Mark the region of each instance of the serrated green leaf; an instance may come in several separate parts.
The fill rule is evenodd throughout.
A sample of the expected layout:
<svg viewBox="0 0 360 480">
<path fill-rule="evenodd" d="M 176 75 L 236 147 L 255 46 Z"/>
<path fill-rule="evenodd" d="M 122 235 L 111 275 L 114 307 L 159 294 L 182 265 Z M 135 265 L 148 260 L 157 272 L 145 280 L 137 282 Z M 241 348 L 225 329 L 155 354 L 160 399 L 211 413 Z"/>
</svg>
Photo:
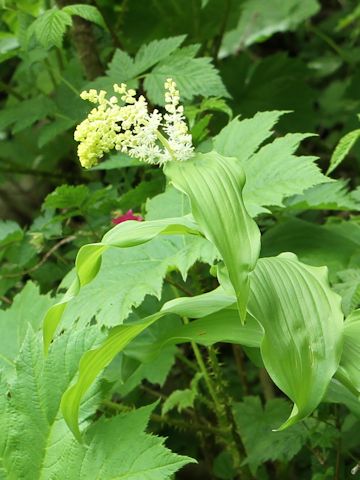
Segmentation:
<svg viewBox="0 0 360 480">
<path fill-rule="evenodd" d="M 283 200 L 292 195 L 301 193 L 305 190 L 317 184 L 328 182 L 330 180 L 322 174 L 319 168 L 315 163 L 316 157 L 304 156 L 295 156 L 294 153 L 303 139 L 312 135 L 304 134 L 289 134 L 281 138 L 278 138 L 271 143 L 264 146 L 247 161 L 244 165 L 245 171 L 248 181 L 244 189 L 244 200 L 250 211 L 255 214 L 265 210 L 261 207 L 268 206 L 283 206 Z"/>
<path fill-rule="evenodd" d="M 230 279 L 234 287 L 238 303 L 240 318 L 245 321 L 247 303 L 249 292 L 249 274 L 255 266 L 260 251 L 260 233 L 258 228 L 247 212 L 242 197 L 242 192 L 245 182 L 245 176 L 242 168 L 237 159 L 230 157 L 224 157 L 214 152 L 206 154 L 199 153 L 186 162 L 169 163 L 164 170 L 175 187 L 187 195 L 190 199 L 193 215 L 208 239 L 216 246 L 229 272 Z"/>
<path fill-rule="evenodd" d="M 85 480 L 93 477 L 95 473 L 104 480 L 111 480 L 115 478 L 133 480 L 170 480 L 175 472 L 188 463 L 196 463 L 193 459 L 173 453 L 164 446 L 164 439 L 144 433 L 154 405 L 150 405 L 137 410 L 108 419 L 102 419 L 86 434 L 87 447 L 77 443 L 74 449 L 74 455 L 70 459 L 63 457 L 59 470 L 70 480 L 76 479 Z"/>
<path fill-rule="evenodd" d="M 333 182 L 320 184 L 314 186 L 309 189 L 304 191 L 304 193 L 290 198 L 285 202 L 286 208 L 290 208 L 296 210 L 338 210 L 343 211 L 354 210 L 356 211 L 360 209 L 360 202 L 356 201 L 349 192 L 347 188 L 347 182 L 342 180 L 338 180 Z"/>
<path fill-rule="evenodd" d="M 309 415 L 321 401 L 330 382 L 339 365 L 342 348 L 343 315 L 341 309 L 341 299 L 328 285 L 326 267 L 311 267 L 298 261 L 295 255 L 288 253 L 276 257 L 260 259 L 251 275 L 251 293 L 249 301 L 249 312 L 257 319 L 264 329 L 264 337 L 260 348 L 265 367 L 274 382 L 295 404 L 289 419 L 281 425 L 280 430 L 288 427 Z"/>
<path fill-rule="evenodd" d="M 99 10 L 95 6 L 83 4 L 72 4 L 74 5 L 69 5 L 62 8 L 62 11 L 66 13 L 71 16 L 76 15 L 82 17 L 82 18 L 98 25 L 104 28 L 106 28 L 105 22 L 103 17 Z"/>
<path fill-rule="evenodd" d="M 182 49 L 172 55 L 157 65 L 145 78 L 144 85 L 146 91 L 149 99 L 155 104 L 164 105 L 164 83 L 169 76 L 175 81 L 180 92 L 181 98 L 191 100 L 194 96 L 199 95 L 207 97 L 209 96 L 228 97 L 229 95 L 224 85 L 221 80 L 218 72 L 213 65 L 211 59 L 205 57 L 193 59 L 195 52 L 191 52 L 187 49 Z"/>
<path fill-rule="evenodd" d="M 54 46 L 61 47 L 64 34 L 68 26 L 72 25 L 71 16 L 63 10 L 60 10 L 54 7 L 54 8 L 47 10 L 33 22 L 29 30 L 29 35 L 34 34 L 39 42 L 45 47 L 48 48 Z"/>
<path fill-rule="evenodd" d="M 93 281 L 81 289 L 79 293 L 69 305 L 63 317 L 63 325 L 70 327 L 76 321 L 82 325 L 89 324 L 92 318 L 96 317 L 98 324 L 110 327 L 121 324 L 127 318 L 133 307 L 138 307 L 147 295 L 153 295 L 158 298 L 161 296 L 163 281 L 169 267 L 176 263 L 177 246 L 170 239 L 160 238 L 152 241 L 144 245 L 123 250 L 111 249 L 103 254 L 102 263 L 99 273 Z"/>
<path fill-rule="evenodd" d="M 134 70 L 133 75 L 137 75 L 146 71 L 167 57 L 175 51 L 182 44 L 186 37 L 186 35 L 181 35 L 176 37 L 166 38 L 162 39 L 153 41 L 148 44 L 142 46 L 137 53 L 134 59 Z"/>
<path fill-rule="evenodd" d="M 269 400 L 263 408 L 259 397 L 245 397 L 241 403 L 234 403 L 234 409 L 235 419 L 245 446 L 247 455 L 246 462 L 250 465 L 253 475 L 256 475 L 257 468 L 262 464 L 268 460 L 285 462 L 289 462 L 299 451 L 307 440 L 309 434 L 304 425 L 295 425 L 284 431 L 278 432 L 273 431 L 276 427 L 284 421 L 291 408 L 287 401 L 281 398 Z"/>
<path fill-rule="evenodd" d="M 79 359 L 83 351 L 88 349 L 94 344 L 94 333 L 99 334 L 94 328 L 86 331 L 67 332 L 55 340 L 48 358 L 44 360 L 40 335 L 33 334 L 29 331 L 16 364 L 16 377 L 10 386 L 10 394 L 8 395 L 9 411 L 11 426 L 6 443 L 5 462 L 8 478 L 22 478 L 26 480 L 31 480 L 39 478 L 51 478 L 50 471 L 57 479 L 61 473 L 57 469 L 57 460 L 71 448 L 75 443 L 60 415 L 59 407 L 61 396 L 75 374 Z M 85 417 L 94 411 L 94 400 L 90 400 L 85 408 Z"/>
<path fill-rule="evenodd" d="M 360 136 L 360 129 L 357 129 L 350 132 L 343 137 L 341 139 L 337 145 L 334 151 L 330 160 L 330 164 L 327 171 L 327 175 L 334 171 L 341 163 L 347 155 Z"/>
<path fill-rule="evenodd" d="M 252 216 L 268 211 L 265 206 L 283 206 L 283 199 L 301 192 L 315 185 L 329 181 L 315 164 L 316 157 L 296 157 L 294 153 L 301 141 L 311 135 L 305 134 L 291 134 L 275 139 L 272 143 L 268 143 L 257 151 L 258 147 L 272 134 L 272 128 L 284 112 L 260 112 L 250 119 L 241 120 L 235 119 L 226 126 L 214 140 L 214 147 L 220 154 L 236 156 L 242 163 L 247 179 L 243 192 L 245 205 Z"/>
<path fill-rule="evenodd" d="M 219 153 L 226 156 L 233 156 L 238 158 L 244 162 L 253 155 L 260 145 L 273 134 L 273 128 L 281 116 L 288 112 L 274 111 L 269 112 L 258 112 L 253 118 L 240 120 L 239 118 L 236 118 L 226 125 L 214 139 L 214 149 Z"/>
<path fill-rule="evenodd" d="M 344 339 L 344 346 L 339 368 L 340 375 L 345 378 L 352 389 L 353 387 L 360 394 L 360 310 L 354 310 L 346 319 L 344 325 L 344 331 L 343 335 Z"/>
<path fill-rule="evenodd" d="M 59 409 L 61 395 L 74 376 L 80 355 L 94 344 L 95 339 L 99 334 L 96 328 L 66 332 L 55 340 L 46 359 L 43 357 L 40 338 L 29 334 L 17 364 L 17 377 L 10 389 L 10 394 L 3 397 L 12 426 L 6 430 L 7 437 L 1 451 L 4 456 L 3 467 L 7 478 L 21 478 L 25 480 L 31 480 L 43 478 L 79 480 L 96 477 L 109 480 L 119 476 L 135 480 L 161 479 L 168 480 L 174 472 L 192 459 L 174 454 L 164 447 L 162 439 L 144 433 L 153 405 L 108 419 L 102 419 L 86 429 L 86 445 L 77 443 L 62 418 Z M 94 412 L 98 401 L 97 395 L 92 392 L 87 401 L 83 419 Z M 114 448 L 114 438 L 118 439 Z"/>
<path fill-rule="evenodd" d="M 3 371 L 9 371 L 13 369 L 15 360 L 19 352 L 29 326 L 36 330 L 40 328 L 43 315 L 55 301 L 48 295 L 40 295 L 38 287 L 33 282 L 29 281 L 18 295 L 16 295 L 12 304 L 7 310 L 0 310 L 0 336 L 1 340 L 0 347 L 0 365 Z"/>
<path fill-rule="evenodd" d="M 45 198 L 44 205 L 45 208 L 56 208 L 60 209 L 65 208 L 73 208 L 80 207 L 89 196 L 89 188 L 84 185 L 75 186 L 69 185 L 62 185 L 57 188 Z"/>
<path fill-rule="evenodd" d="M 113 58 L 109 64 L 106 72 L 112 83 L 116 82 L 117 83 L 125 82 L 134 77 L 134 62 L 129 54 L 119 49 L 116 49 Z"/>
<path fill-rule="evenodd" d="M 144 222 L 128 221 L 118 225 L 108 232 L 103 238 L 101 243 L 85 245 L 80 249 L 76 259 L 76 272 L 77 276 L 64 296 L 61 301 L 56 304 L 49 310 L 45 316 L 43 329 L 45 350 L 47 350 L 57 327 L 61 319 L 67 305 L 79 292 L 80 288 L 91 282 L 98 273 L 101 265 L 101 257 L 103 253 L 111 247 L 126 248 L 140 245 L 149 241 L 159 235 L 172 235 L 188 233 L 188 234 L 201 235 L 196 224 L 187 217 L 162 220 Z"/>
</svg>

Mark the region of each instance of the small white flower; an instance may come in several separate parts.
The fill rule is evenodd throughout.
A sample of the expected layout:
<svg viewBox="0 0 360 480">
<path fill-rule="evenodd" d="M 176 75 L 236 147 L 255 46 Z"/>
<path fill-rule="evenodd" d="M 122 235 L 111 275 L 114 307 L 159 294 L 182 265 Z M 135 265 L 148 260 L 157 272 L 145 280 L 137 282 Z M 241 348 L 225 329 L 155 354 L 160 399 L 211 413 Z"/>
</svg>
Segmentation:
<svg viewBox="0 0 360 480">
<path fill-rule="evenodd" d="M 86 168 L 91 168 L 108 152 L 114 148 L 140 160 L 148 163 L 161 165 L 172 160 L 185 161 L 193 155 L 192 137 L 189 133 L 185 120 L 183 107 L 180 103 L 180 97 L 175 82 L 170 78 L 165 83 L 165 108 L 166 112 L 164 116 L 157 110 L 149 113 L 148 104 L 144 96 L 136 97 L 136 91 L 128 88 L 124 83 L 113 86 L 114 92 L 120 95 L 124 105 L 119 106 L 117 96 L 112 96 L 107 100 L 105 90 L 97 91 L 93 89 L 81 93 L 82 98 L 98 105 L 76 129 L 74 137 L 79 142 L 78 153 L 81 164 Z"/>
</svg>

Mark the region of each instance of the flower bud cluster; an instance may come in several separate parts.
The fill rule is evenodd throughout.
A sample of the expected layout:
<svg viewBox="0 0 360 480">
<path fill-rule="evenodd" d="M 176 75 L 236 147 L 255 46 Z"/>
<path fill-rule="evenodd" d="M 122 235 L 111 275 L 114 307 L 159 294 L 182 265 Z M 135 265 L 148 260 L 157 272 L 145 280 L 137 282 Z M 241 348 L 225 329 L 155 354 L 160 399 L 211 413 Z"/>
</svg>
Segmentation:
<svg viewBox="0 0 360 480">
<path fill-rule="evenodd" d="M 165 83 L 165 108 L 166 112 L 163 116 L 156 108 L 150 113 L 146 99 L 141 94 L 137 99 L 135 90 L 127 88 L 126 84 L 114 85 L 114 91 L 118 96 L 112 96 L 108 100 L 104 89 L 99 92 L 93 89 L 83 92 L 80 97 L 97 105 L 83 122 L 77 126 L 74 136 L 75 140 L 79 142 L 78 153 L 81 164 L 86 168 L 91 168 L 108 152 L 114 148 L 144 162 L 161 165 L 172 160 L 185 161 L 193 155 L 192 139 L 185 121 L 183 107 L 180 103 L 180 97 L 175 82 L 169 78 Z M 120 106 L 118 97 L 122 100 Z"/>
</svg>

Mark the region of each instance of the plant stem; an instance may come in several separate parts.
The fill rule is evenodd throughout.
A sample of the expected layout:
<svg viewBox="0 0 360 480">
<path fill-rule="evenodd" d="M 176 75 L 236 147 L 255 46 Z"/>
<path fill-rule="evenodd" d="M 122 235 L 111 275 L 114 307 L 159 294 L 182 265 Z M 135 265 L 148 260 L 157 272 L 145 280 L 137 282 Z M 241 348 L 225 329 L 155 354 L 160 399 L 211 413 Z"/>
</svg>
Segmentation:
<svg viewBox="0 0 360 480">
<path fill-rule="evenodd" d="M 198 369 L 195 363 L 188 359 L 181 351 L 177 351 L 175 355 L 178 359 L 188 367 L 193 372 L 197 372 L 198 370 Z"/>
<path fill-rule="evenodd" d="M 93 32 L 93 27 L 91 23 L 84 19 L 76 15 L 73 18 L 72 36 L 73 41 L 88 80 L 93 80 L 104 73 L 104 69 L 99 56 L 97 46 L 97 42 Z M 56 0 L 57 5 L 61 8 L 70 5 L 78 3 L 76 0 Z M 84 0 L 82 3 L 88 4 L 88 1 Z"/>
<path fill-rule="evenodd" d="M 192 292 L 191 292 L 185 287 L 171 279 L 169 276 L 165 276 L 165 281 L 171 285 L 176 287 L 176 288 L 184 293 L 188 296 L 193 296 Z"/>
<path fill-rule="evenodd" d="M 248 395 L 249 393 L 249 387 L 244 366 L 244 358 L 243 353 L 240 346 L 233 343 L 232 347 L 235 363 L 240 380 L 243 387 L 243 391 L 244 395 Z"/>
<path fill-rule="evenodd" d="M 166 138 L 165 138 L 158 130 L 156 134 L 157 136 L 157 137 L 162 144 L 169 153 L 173 160 L 176 160 L 175 154 Z"/>
<path fill-rule="evenodd" d="M 309 30 L 311 31 L 325 42 L 328 46 L 334 50 L 345 63 L 350 63 L 351 65 L 351 60 L 350 60 L 345 52 L 326 34 L 323 32 L 317 27 L 310 23 L 308 25 Z"/>
<path fill-rule="evenodd" d="M 217 387 L 222 399 L 222 403 L 226 418 L 227 423 L 230 425 L 230 432 L 232 439 L 233 446 L 232 447 L 232 454 L 235 468 L 240 468 L 242 457 L 246 457 L 245 449 L 238 431 L 232 408 L 232 402 L 227 393 L 224 387 L 221 370 L 214 347 L 208 347 L 209 356 L 209 360 L 216 382 Z"/>
<path fill-rule="evenodd" d="M 260 382 L 263 392 L 265 400 L 268 401 L 274 398 L 275 396 L 275 392 L 273 383 L 265 368 L 260 368 L 259 373 L 259 378 Z"/>
</svg>

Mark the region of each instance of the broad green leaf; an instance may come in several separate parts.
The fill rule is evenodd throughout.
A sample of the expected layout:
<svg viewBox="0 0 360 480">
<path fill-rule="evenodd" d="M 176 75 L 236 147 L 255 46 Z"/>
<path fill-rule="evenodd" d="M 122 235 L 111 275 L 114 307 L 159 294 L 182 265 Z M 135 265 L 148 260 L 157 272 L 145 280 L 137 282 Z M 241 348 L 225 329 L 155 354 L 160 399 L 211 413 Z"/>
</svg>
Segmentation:
<svg viewBox="0 0 360 480">
<path fill-rule="evenodd" d="M 318 266 L 327 265 L 332 273 L 337 273 L 342 270 L 348 268 L 351 258 L 355 255 L 360 252 L 360 228 L 347 222 L 342 222 L 337 225 L 318 225 L 298 219 L 292 219 L 276 225 L 274 228 L 268 230 L 262 237 L 262 256 L 274 256 L 285 251 L 290 251 L 295 253 L 303 262 Z M 351 232 L 354 226 L 355 231 Z"/>
<path fill-rule="evenodd" d="M 359 395 L 353 392 L 349 389 L 345 387 L 343 383 L 336 379 L 332 379 L 323 401 L 326 402 L 338 404 L 343 404 L 360 420 L 360 406 Z"/>
<path fill-rule="evenodd" d="M 7 478 L 20 478 L 25 480 L 65 478 L 69 480 L 96 478 L 107 480 L 118 478 L 125 478 L 135 480 L 169 480 L 174 472 L 193 460 L 174 454 L 164 447 L 163 439 L 149 435 L 144 432 L 154 405 L 107 419 L 103 418 L 91 425 L 83 419 L 94 413 L 99 400 L 96 390 L 92 392 L 86 403 L 82 424 L 87 426 L 85 437 L 86 445 L 78 443 L 65 424 L 59 409 L 61 395 L 72 379 L 76 370 L 80 355 L 94 344 L 94 333 L 99 336 L 97 327 L 88 329 L 66 332 L 55 340 L 47 357 L 43 357 L 40 337 L 28 335 L 17 364 L 17 377 L 7 396 L 1 396 L 7 403 L 2 407 L 7 408 L 11 427 L 5 432 L 2 427 L 1 440 L 5 440 L 4 444 L 0 443 L 4 457 L 2 466 Z"/>
<path fill-rule="evenodd" d="M 343 137 L 341 139 L 337 145 L 334 151 L 330 160 L 330 164 L 327 171 L 327 175 L 334 171 L 341 163 L 347 155 L 360 136 L 360 129 L 357 129 L 350 132 Z"/>
<path fill-rule="evenodd" d="M 192 214 L 207 238 L 215 245 L 224 261 L 237 296 L 240 318 L 245 321 L 247 303 L 249 292 L 249 274 L 254 268 L 260 251 L 260 233 L 256 224 L 248 214 L 243 202 L 242 193 L 245 182 L 245 175 L 239 162 L 234 158 L 221 156 L 215 152 L 205 154 L 198 154 L 186 162 L 173 162 L 166 165 L 164 171 L 175 187 L 187 195 L 191 201 Z"/>
<path fill-rule="evenodd" d="M 113 327 L 122 323 L 126 319 L 133 308 L 139 306 L 147 295 L 152 295 L 160 299 L 164 278 L 168 270 L 177 264 L 178 245 L 170 238 L 157 238 L 144 245 L 134 247 L 127 249 L 110 249 L 103 254 L 101 266 L 98 274 L 92 282 L 82 288 L 78 294 L 68 306 L 63 317 L 63 325 L 71 328 L 75 321 L 84 326 L 90 323 L 95 316 L 99 326 Z"/>
<path fill-rule="evenodd" d="M 7 398 L 8 388 L 3 378 L 0 381 L 0 426 L 1 430 L 0 437 L 0 480 L 7 480 L 7 465 L 6 467 L 7 460 L 5 456 L 6 445 L 10 428 L 11 421 L 11 417 L 9 409 L 9 403 Z"/>
<path fill-rule="evenodd" d="M 109 82 L 108 82 L 110 86 L 113 82 L 120 84 L 121 82 L 125 82 L 134 77 L 134 62 L 129 54 L 119 49 L 116 49 L 111 61 L 108 66 L 106 73 L 110 80 Z"/>
<path fill-rule="evenodd" d="M 252 216 L 268 211 L 264 206 L 283 206 L 283 200 L 292 195 L 298 194 L 315 185 L 329 181 L 314 163 L 316 157 L 296 157 L 294 153 L 301 141 L 311 135 L 305 134 L 290 134 L 276 139 L 271 143 L 267 144 L 258 150 L 259 146 L 271 135 L 273 126 L 284 112 L 276 111 L 272 112 L 259 112 L 253 118 L 241 120 L 235 119 L 226 126 L 214 139 L 214 149 L 224 155 L 236 156 L 242 163 L 247 179 L 243 193 L 245 205 Z"/>
<path fill-rule="evenodd" d="M 101 265 L 101 257 L 103 253 L 111 247 L 125 248 L 140 245 L 149 241 L 159 235 L 189 234 L 200 235 L 197 225 L 187 217 L 182 218 L 161 220 L 145 222 L 128 221 L 118 225 L 108 232 L 103 238 L 101 243 L 85 245 L 80 249 L 76 259 L 76 269 L 77 277 L 73 282 L 61 301 L 51 307 L 45 316 L 43 329 L 44 335 L 44 346 L 46 352 L 67 305 L 79 292 L 80 288 L 91 282 L 98 273 Z"/>
<path fill-rule="evenodd" d="M 279 428 L 284 429 L 309 415 L 321 401 L 330 382 L 339 365 L 342 347 L 343 316 L 340 304 L 340 297 L 331 290 L 328 284 L 326 267 L 319 268 L 306 265 L 298 261 L 295 255 L 286 253 L 274 258 L 260 259 L 251 275 L 251 292 L 248 309 L 251 314 L 264 327 L 264 336 L 260 348 L 265 367 L 274 382 L 295 404 L 289 419 Z"/>
<path fill-rule="evenodd" d="M 183 275 L 197 260 L 212 265 L 218 256 L 218 253 L 214 245 L 205 238 L 201 236 L 189 235 L 172 236 L 172 243 L 176 244 L 178 249 L 177 264 Z M 148 200 L 146 204 L 146 220 L 155 220 L 169 218 L 180 217 L 191 213 L 190 201 L 187 196 L 172 186 L 168 185 L 165 192 L 154 197 Z"/>
<path fill-rule="evenodd" d="M 303 194 L 292 197 L 286 200 L 285 204 L 287 209 L 290 208 L 294 210 L 338 210 L 342 211 L 355 210 L 355 211 L 360 210 L 360 202 L 356 201 L 348 191 L 347 186 L 347 182 L 340 180 L 332 182 L 319 184 L 307 190 L 305 190 Z"/>
<path fill-rule="evenodd" d="M 324 403 L 332 403 L 336 404 L 345 405 L 358 421 L 359 421 L 360 417 L 360 406 L 359 397 L 357 393 L 355 393 L 344 386 L 345 385 L 335 378 L 331 382 L 325 396 L 323 400 Z"/>
<path fill-rule="evenodd" d="M 43 315 L 55 301 L 48 295 L 40 295 L 38 287 L 33 282 L 29 281 L 18 295 L 16 295 L 12 304 L 7 310 L 0 310 L 0 336 L 1 340 L 0 347 L 0 365 L 3 370 L 13 370 L 15 360 L 19 352 L 29 326 L 36 330 L 40 328 Z"/>
<path fill-rule="evenodd" d="M 253 475 L 256 475 L 257 468 L 262 464 L 268 460 L 285 462 L 289 462 L 299 451 L 306 441 L 309 434 L 304 425 L 299 424 L 291 427 L 284 431 L 274 433 L 274 429 L 285 420 L 291 409 L 290 405 L 286 400 L 278 398 L 270 400 L 263 407 L 259 397 L 245 397 L 243 401 L 234 404 L 234 414 L 247 454 L 246 463 L 249 463 Z"/>
<path fill-rule="evenodd" d="M 346 320 L 344 324 L 344 346 L 339 368 L 340 374 L 348 381 L 350 385 L 360 393 L 360 310 L 355 310 Z"/>
<path fill-rule="evenodd" d="M 212 96 L 225 97 L 229 96 L 216 68 L 213 66 L 211 58 L 204 57 L 198 58 L 194 58 L 197 50 L 187 47 L 176 52 L 158 64 L 146 77 L 144 83 L 148 98 L 155 104 L 164 105 L 164 83 L 169 76 L 175 81 L 179 90 L 182 99 L 191 100 L 194 96 L 199 95 L 206 97 Z"/>
<path fill-rule="evenodd" d="M 81 17 L 104 28 L 106 28 L 103 16 L 100 12 L 95 6 L 83 4 L 73 4 L 75 5 L 70 5 L 63 7 L 62 11 L 71 16 L 76 15 Z"/>
<path fill-rule="evenodd" d="M 21 478 L 25 480 L 30 480 L 44 478 L 59 478 L 60 472 L 56 472 L 57 460 L 70 451 L 75 442 L 67 428 L 59 410 L 61 395 L 67 387 L 75 374 L 81 354 L 93 345 L 95 340 L 94 333 L 99 336 L 98 330 L 93 328 L 85 331 L 69 332 L 65 333 L 55 340 L 48 356 L 45 361 L 42 350 L 41 336 L 32 334 L 30 328 L 16 363 L 16 378 L 10 385 L 7 398 L 11 428 L 6 439 L 5 462 L 7 474 L 7 478 Z M 84 407 L 85 417 L 94 412 L 97 400 L 92 392 L 89 400 Z M 50 475 L 51 469 L 54 477 Z"/>
<path fill-rule="evenodd" d="M 294 153 L 302 140 L 310 136 L 309 134 L 287 134 L 286 136 L 275 139 L 272 143 L 265 145 L 244 164 L 244 168 L 248 181 L 244 189 L 244 200 L 250 211 L 254 212 L 265 211 L 260 207 L 269 206 L 283 206 L 283 200 L 287 197 L 304 192 L 307 189 L 318 184 L 327 182 L 330 180 L 322 174 L 319 168 L 315 163 L 316 157 L 306 156 L 295 156 Z"/>
<path fill-rule="evenodd" d="M 170 345 L 180 344 L 188 342 L 194 342 L 201 345 L 210 346 L 219 342 L 239 344 L 248 347 L 259 348 L 263 337 L 263 330 L 257 321 L 248 313 L 245 325 L 242 325 L 239 321 L 237 307 L 232 308 L 224 308 L 223 310 L 212 313 L 190 322 L 167 331 L 160 336 L 160 339 L 150 345 L 142 345 L 141 350 L 136 350 L 138 347 L 136 342 L 130 344 L 126 350 L 126 354 L 141 361 L 146 363 L 150 362 L 159 355 L 162 350 Z M 181 316 L 186 316 L 179 310 L 174 312 Z"/>
<path fill-rule="evenodd" d="M 33 22 L 29 30 L 29 35 L 34 34 L 39 42 L 46 48 L 54 46 L 61 47 L 64 34 L 68 26 L 72 24 L 71 16 L 63 10 L 60 10 L 54 7 L 54 8 L 47 10 Z"/>
<path fill-rule="evenodd" d="M 77 439 L 81 442 L 81 436 L 78 424 L 78 419 L 81 400 L 95 380 L 98 375 L 129 342 L 159 318 L 162 314 L 158 313 L 153 315 L 142 321 L 131 325 L 121 325 L 112 329 L 107 338 L 100 347 L 89 351 L 84 354 L 80 362 L 78 379 L 64 394 L 62 398 L 61 405 L 63 415 L 69 427 Z"/>
<path fill-rule="evenodd" d="M 89 196 L 89 188 L 85 185 L 71 186 L 73 185 L 62 185 L 57 188 L 45 198 L 44 204 L 43 204 L 45 208 L 69 208 L 80 207 Z"/>
<path fill-rule="evenodd" d="M 222 315 L 221 309 L 235 301 L 235 297 L 227 296 L 221 289 L 194 297 L 186 297 L 173 300 L 164 304 L 160 311 L 139 321 L 118 326 L 110 330 L 108 337 L 100 346 L 95 349 L 85 353 L 80 362 L 79 375 L 76 382 L 65 393 L 62 400 L 62 410 L 66 421 L 76 437 L 80 438 L 78 419 L 80 404 L 82 399 L 99 374 L 132 340 L 162 317 L 169 314 L 175 314 L 181 316 L 187 315 L 191 318 L 203 317 L 214 314 L 214 321 L 211 322 L 210 318 L 205 318 L 201 327 L 192 322 L 183 329 L 177 329 L 170 334 L 154 348 L 155 352 L 161 348 L 167 343 L 180 343 L 184 341 L 197 341 L 209 344 L 224 340 L 230 341 L 235 337 L 237 342 L 258 346 L 261 338 L 261 332 L 256 321 L 247 323 L 244 327 L 240 324 L 237 309 L 233 310 L 234 313 L 231 318 L 226 311 L 223 317 L 216 317 L 216 312 Z M 229 318 L 231 322 L 227 329 L 223 322 Z"/>
<path fill-rule="evenodd" d="M 185 35 L 178 36 L 154 41 L 142 46 L 137 53 L 134 59 L 130 57 L 127 53 L 119 49 L 116 50 L 111 62 L 107 71 L 107 75 L 117 83 L 130 80 L 131 79 L 146 71 L 167 57 L 183 43 Z"/>
<path fill-rule="evenodd" d="M 320 7 L 318 0 L 287 0 L 285 3 L 280 0 L 268 0 L 265 4 L 260 0 L 246 0 L 242 6 L 240 19 L 236 28 L 226 33 L 224 38 L 222 47 L 223 55 L 228 54 L 232 54 L 254 43 L 263 41 L 278 32 L 283 32 L 296 29 L 297 25 L 317 13 Z"/>
<path fill-rule="evenodd" d="M 186 35 L 181 35 L 174 37 L 168 38 L 164 38 L 159 40 L 155 40 L 147 44 L 142 46 L 138 51 L 134 59 L 134 72 L 131 74 L 135 76 L 146 71 L 167 57 L 171 54 L 177 49 L 178 49 L 185 39 Z"/>
<path fill-rule="evenodd" d="M 70 459 L 62 457 L 59 469 L 68 480 L 86 480 L 92 478 L 96 475 L 103 480 L 125 479 L 130 480 L 171 480 L 175 472 L 188 463 L 196 463 L 193 459 L 175 454 L 164 446 L 164 439 L 144 433 L 153 407 L 151 405 L 108 419 L 102 419 L 93 426 L 87 433 L 85 440 L 87 445 L 76 444 L 73 448 Z"/>
<path fill-rule="evenodd" d="M 273 128 L 283 114 L 288 112 L 274 111 L 269 112 L 258 112 L 253 118 L 240 120 L 239 118 L 236 118 L 226 125 L 214 139 L 214 149 L 219 153 L 226 156 L 233 156 L 238 158 L 244 162 L 249 159 L 263 142 L 273 134 Z"/>
</svg>

